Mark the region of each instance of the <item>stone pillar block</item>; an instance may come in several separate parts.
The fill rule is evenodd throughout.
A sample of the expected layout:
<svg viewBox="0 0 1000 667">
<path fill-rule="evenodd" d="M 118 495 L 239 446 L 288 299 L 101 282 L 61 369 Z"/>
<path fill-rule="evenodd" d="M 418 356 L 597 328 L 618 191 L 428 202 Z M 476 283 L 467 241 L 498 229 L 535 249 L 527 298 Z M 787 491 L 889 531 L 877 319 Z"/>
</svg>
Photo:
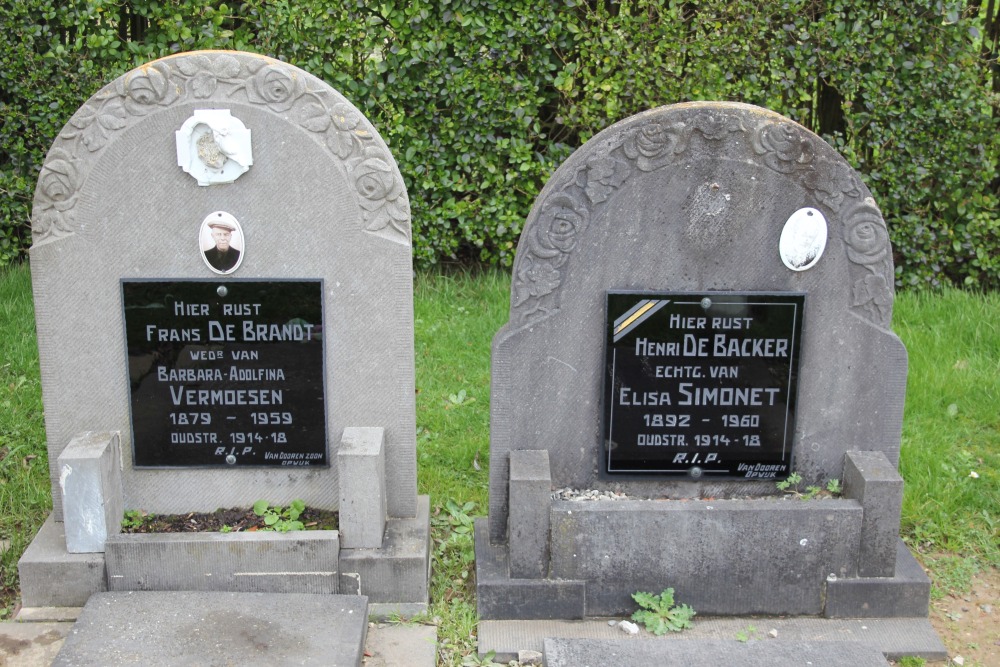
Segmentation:
<svg viewBox="0 0 1000 667">
<path fill-rule="evenodd" d="M 552 485 L 548 450 L 516 450 L 510 452 L 509 483 L 509 510 L 508 529 L 510 576 L 515 578 L 533 579 L 547 576 L 549 560 L 549 540 L 551 489 Z"/>
<path fill-rule="evenodd" d="M 120 439 L 118 433 L 96 432 L 85 432 L 74 437 L 58 456 L 59 483 L 64 515 L 64 527 L 68 553 L 93 553 L 105 551 L 105 543 L 109 536 L 120 532 L 124 509 L 121 462 Z"/>
<path fill-rule="evenodd" d="M 844 496 L 859 501 L 863 508 L 863 515 L 858 567 L 858 576 L 863 577 L 893 577 L 895 569 L 903 490 L 903 481 L 896 468 L 881 451 L 850 451 L 845 454 L 844 477 Z"/>
<path fill-rule="evenodd" d="M 385 468 L 384 429 L 380 427 L 349 427 L 344 430 L 337 456 L 340 488 L 339 523 L 342 548 L 381 548 L 386 527 L 387 503 Z"/>
</svg>

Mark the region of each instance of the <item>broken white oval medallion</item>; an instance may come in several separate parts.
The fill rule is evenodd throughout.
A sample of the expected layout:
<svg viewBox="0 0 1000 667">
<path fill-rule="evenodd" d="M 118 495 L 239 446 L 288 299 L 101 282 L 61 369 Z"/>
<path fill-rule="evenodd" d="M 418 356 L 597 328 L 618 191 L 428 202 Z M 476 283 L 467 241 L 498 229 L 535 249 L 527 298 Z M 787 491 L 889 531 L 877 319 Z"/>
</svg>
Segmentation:
<svg viewBox="0 0 1000 667">
<path fill-rule="evenodd" d="M 822 213 L 814 208 L 807 207 L 795 211 L 784 225 L 779 242 L 779 254 L 785 266 L 794 271 L 804 271 L 811 268 L 817 263 L 824 252 L 827 238 L 827 223 Z"/>
</svg>

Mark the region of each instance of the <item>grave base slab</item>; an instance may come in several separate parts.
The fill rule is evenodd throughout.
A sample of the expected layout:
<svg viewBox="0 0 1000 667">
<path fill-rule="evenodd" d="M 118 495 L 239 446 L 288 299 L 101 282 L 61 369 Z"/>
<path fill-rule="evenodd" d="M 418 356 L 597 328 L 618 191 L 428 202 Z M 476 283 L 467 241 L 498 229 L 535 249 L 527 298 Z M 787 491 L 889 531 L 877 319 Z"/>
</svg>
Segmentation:
<svg viewBox="0 0 1000 667">
<path fill-rule="evenodd" d="M 84 605 L 92 594 L 107 590 L 105 571 L 105 553 L 86 553 L 72 554 L 68 552 L 62 523 L 57 523 L 50 514 L 18 563 L 21 584 L 22 604 L 26 607 L 79 607 Z"/>
<path fill-rule="evenodd" d="M 109 538 L 106 545 L 108 589 L 114 591 L 213 591 L 291 593 L 337 593 L 338 531 L 295 531 L 289 532 L 124 534 Z"/>
<path fill-rule="evenodd" d="M 758 641 L 745 643 L 735 640 L 694 640 L 671 642 L 577 639 L 546 639 L 544 643 L 545 667 L 585 667 L 591 665 L 684 665 L 688 667 L 715 667 L 719 665 L 730 667 L 771 667 L 775 665 L 839 665 L 854 667 L 888 667 L 889 663 L 877 649 L 861 644 L 846 642 L 816 642 Z"/>
<path fill-rule="evenodd" d="M 703 617 L 694 619 L 693 627 L 682 632 L 656 637 L 642 629 L 637 636 L 629 638 L 609 621 L 620 622 L 620 618 L 593 618 L 582 621 L 550 620 L 481 620 L 478 627 L 478 650 L 481 656 L 493 650 L 497 663 L 515 659 L 520 650 L 544 651 L 545 639 L 578 639 L 660 643 L 677 643 L 698 640 L 736 640 L 741 633 L 746 634 L 751 626 L 755 629 L 751 641 L 804 643 L 827 642 L 844 642 L 857 643 L 876 649 L 887 659 L 896 660 L 905 656 L 917 656 L 931 661 L 947 659 L 947 651 L 927 618 L 861 619 L 831 619 L 812 617 L 782 618 L 750 617 Z M 664 662 L 605 661 L 594 655 L 592 664 L 669 664 Z M 772 629 L 777 630 L 777 639 L 769 639 L 768 632 Z M 726 660 L 715 664 L 737 664 Z M 841 664 L 825 661 L 821 664 Z M 577 663 L 578 667 L 588 663 Z"/>
<path fill-rule="evenodd" d="M 367 600 L 362 596 L 295 594 L 197 592 L 132 592 L 102 592 L 91 597 L 54 662 L 53 667 L 102 667 L 106 665 L 142 665 L 150 667 L 189 664 L 217 665 L 284 664 L 356 667 L 361 665 L 368 625 Z"/>
<path fill-rule="evenodd" d="M 895 575 L 891 577 L 862 577 L 851 579 L 828 580 L 826 586 L 825 606 L 824 615 L 831 618 L 927 617 L 929 613 L 930 580 L 904 543 L 898 538 Z"/>
<path fill-rule="evenodd" d="M 676 598 L 704 614 L 820 615 L 823 610 L 823 585 L 831 573 L 839 579 L 856 577 L 863 507 L 852 499 L 827 499 L 804 502 L 790 499 L 722 500 L 648 501 L 551 501 L 551 558 L 548 578 L 586 581 L 586 615 L 603 616 L 630 613 L 636 608 L 631 595 L 638 590 L 658 593 L 668 586 L 676 590 Z"/>
<path fill-rule="evenodd" d="M 430 505 L 428 496 L 418 496 L 416 516 L 411 518 L 390 518 L 387 522 L 385 538 L 380 549 L 342 549 L 340 553 L 340 593 L 365 595 L 372 604 L 378 605 L 378 614 L 383 615 L 396 611 L 404 616 L 426 611 L 429 597 L 430 549 Z"/>
<path fill-rule="evenodd" d="M 109 590 L 190 590 L 242 592 L 360 594 L 368 597 L 378 618 L 398 614 L 407 618 L 428 610 L 431 552 L 429 497 L 420 495 L 416 517 L 388 519 L 383 547 L 376 549 L 342 549 L 336 531 L 311 531 L 288 533 L 239 533 L 137 534 L 117 535 L 108 541 L 108 553 L 68 554 L 62 524 L 49 517 L 19 563 L 23 607 L 82 607 L 92 594 Z"/>
<path fill-rule="evenodd" d="M 481 619 L 527 618 L 532 619 L 583 619 L 586 611 L 585 582 L 577 580 L 533 579 L 518 579 L 509 577 L 508 554 L 505 546 L 496 546 L 489 543 L 487 519 L 480 518 L 475 523 L 476 574 L 477 580 L 477 608 Z"/>
</svg>

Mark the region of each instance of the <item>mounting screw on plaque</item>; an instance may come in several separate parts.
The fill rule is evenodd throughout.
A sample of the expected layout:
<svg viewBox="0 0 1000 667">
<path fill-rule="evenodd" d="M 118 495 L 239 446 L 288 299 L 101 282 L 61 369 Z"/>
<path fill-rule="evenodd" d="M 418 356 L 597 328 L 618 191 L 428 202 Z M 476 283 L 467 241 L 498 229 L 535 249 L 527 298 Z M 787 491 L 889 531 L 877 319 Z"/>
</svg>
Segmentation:
<svg viewBox="0 0 1000 667">
<path fill-rule="evenodd" d="M 217 293 L 220 297 L 224 297 L 228 295 L 228 290 L 226 286 L 220 286 L 216 289 Z"/>
<path fill-rule="evenodd" d="M 688 473 L 691 478 L 696 480 L 702 477 L 703 473 L 702 467 L 694 466 L 689 469 Z"/>
<path fill-rule="evenodd" d="M 706 297 L 701 300 L 700 304 L 703 309 L 707 310 L 712 306 L 712 302 L 710 298 Z"/>
<path fill-rule="evenodd" d="M 237 459 L 234 454 L 230 454 L 226 456 L 226 463 L 232 465 L 236 464 L 237 460 Z"/>
</svg>

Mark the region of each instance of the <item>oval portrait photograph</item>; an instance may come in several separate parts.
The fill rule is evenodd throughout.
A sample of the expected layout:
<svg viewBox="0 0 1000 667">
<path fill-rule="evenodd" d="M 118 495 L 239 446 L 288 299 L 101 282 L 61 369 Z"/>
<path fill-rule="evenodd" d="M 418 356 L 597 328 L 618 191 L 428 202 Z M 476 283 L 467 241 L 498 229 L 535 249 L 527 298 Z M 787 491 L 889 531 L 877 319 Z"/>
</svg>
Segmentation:
<svg viewBox="0 0 1000 667">
<path fill-rule="evenodd" d="M 228 274 L 234 272 L 240 265 L 244 256 L 244 238 L 241 226 L 234 216 L 223 211 L 217 211 L 208 215 L 203 221 L 199 232 L 201 253 L 206 265 L 214 272 L 220 274 Z"/>
</svg>

